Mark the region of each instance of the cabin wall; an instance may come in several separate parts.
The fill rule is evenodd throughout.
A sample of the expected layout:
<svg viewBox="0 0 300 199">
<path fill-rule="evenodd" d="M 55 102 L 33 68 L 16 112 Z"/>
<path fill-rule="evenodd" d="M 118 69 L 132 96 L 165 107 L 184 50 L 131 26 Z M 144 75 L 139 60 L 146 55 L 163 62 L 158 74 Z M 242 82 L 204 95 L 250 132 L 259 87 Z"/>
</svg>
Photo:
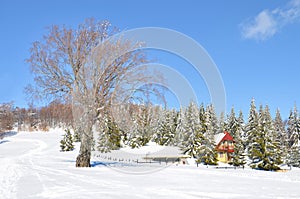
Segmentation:
<svg viewBox="0 0 300 199">
<path fill-rule="evenodd" d="M 228 154 L 225 152 L 218 152 L 217 157 L 218 161 L 225 163 L 229 162 L 228 161 Z"/>
</svg>

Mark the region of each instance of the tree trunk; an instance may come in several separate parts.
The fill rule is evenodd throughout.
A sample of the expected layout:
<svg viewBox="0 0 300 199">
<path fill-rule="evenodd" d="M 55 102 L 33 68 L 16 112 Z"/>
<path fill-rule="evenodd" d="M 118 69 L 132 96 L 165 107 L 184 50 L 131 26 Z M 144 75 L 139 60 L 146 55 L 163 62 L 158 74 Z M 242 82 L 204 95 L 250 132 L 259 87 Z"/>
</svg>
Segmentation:
<svg viewBox="0 0 300 199">
<path fill-rule="evenodd" d="M 93 125 L 91 120 L 87 120 L 84 125 L 85 125 L 84 131 L 81 135 L 81 144 L 79 154 L 77 157 L 76 162 L 76 167 L 90 167 L 91 151 L 92 147 L 93 137 L 92 129 Z"/>
<path fill-rule="evenodd" d="M 80 152 L 78 156 L 77 155 L 76 163 L 76 167 L 88 167 L 92 166 L 90 164 L 91 153 L 87 151 L 83 152 Z"/>
</svg>

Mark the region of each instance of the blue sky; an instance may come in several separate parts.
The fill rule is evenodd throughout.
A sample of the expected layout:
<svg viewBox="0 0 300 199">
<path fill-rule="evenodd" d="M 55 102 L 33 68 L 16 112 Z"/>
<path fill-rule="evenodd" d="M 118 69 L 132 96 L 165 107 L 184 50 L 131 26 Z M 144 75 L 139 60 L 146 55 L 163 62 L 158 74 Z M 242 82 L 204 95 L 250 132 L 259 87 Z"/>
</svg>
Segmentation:
<svg viewBox="0 0 300 199">
<path fill-rule="evenodd" d="M 242 109 L 247 116 L 251 99 L 255 97 L 257 106 L 261 103 L 269 105 L 273 113 L 278 106 L 284 118 L 288 117 L 289 110 L 297 103 L 299 104 L 300 94 L 299 90 L 300 80 L 299 76 L 300 68 L 300 0 L 289 1 L 261 1 L 255 0 L 235 1 L 231 0 L 227 1 L 161 1 L 157 0 L 147 1 L 118 1 L 114 0 L 108 1 L 97 0 L 73 1 L 66 0 L 62 1 L 55 0 L 49 1 L 32 1 L 0 0 L 0 23 L 1 27 L 0 36 L 1 40 L 0 51 L 1 56 L 0 63 L 1 70 L 0 77 L 0 102 L 14 101 L 17 106 L 27 106 L 23 89 L 28 83 L 32 83 L 32 76 L 29 71 L 29 67 L 24 61 L 29 55 L 29 49 L 32 42 L 40 39 L 46 31 L 45 27 L 55 24 L 75 26 L 83 22 L 85 18 L 93 17 L 100 20 L 107 19 L 115 26 L 123 30 L 150 26 L 168 28 L 173 29 L 187 35 L 195 40 L 204 47 L 216 64 L 222 76 L 227 96 L 227 112 L 233 104 L 237 110 Z M 161 55 L 156 59 L 175 68 L 180 68 L 183 61 L 167 55 Z M 191 76 L 190 80 L 195 87 L 202 88 L 205 84 L 201 78 Z M 206 90 L 198 96 L 198 101 L 209 102 L 209 96 Z"/>
</svg>

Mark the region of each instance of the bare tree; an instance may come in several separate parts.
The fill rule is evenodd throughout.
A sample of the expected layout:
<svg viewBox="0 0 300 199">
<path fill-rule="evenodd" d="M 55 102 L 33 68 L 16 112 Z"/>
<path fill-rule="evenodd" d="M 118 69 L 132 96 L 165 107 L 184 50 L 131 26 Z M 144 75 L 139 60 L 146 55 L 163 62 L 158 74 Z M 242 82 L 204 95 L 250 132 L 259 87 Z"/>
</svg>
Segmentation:
<svg viewBox="0 0 300 199">
<path fill-rule="evenodd" d="M 81 125 L 82 133 L 80 151 L 76 161 L 76 167 L 90 167 L 91 149 L 93 134 L 93 126 L 103 113 L 104 111 L 109 112 L 111 107 L 120 104 L 133 97 L 133 93 L 137 91 L 146 92 L 149 87 L 145 86 L 139 91 L 140 85 L 150 85 L 150 80 L 152 78 L 145 73 L 146 67 L 142 65 L 147 63 L 146 57 L 143 51 L 136 49 L 142 44 L 139 42 L 134 42 L 121 37 L 111 37 L 115 32 L 108 21 L 97 22 L 92 19 L 88 19 L 76 29 L 68 28 L 65 26 L 52 26 L 41 42 L 34 42 L 30 51 L 31 55 L 27 62 L 30 63 L 32 72 L 35 76 L 35 81 L 36 85 L 27 87 L 27 92 L 32 93 L 39 97 L 62 98 L 71 97 L 73 101 L 73 113 L 75 122 Z"/>
<path fill-rule="evenodd" d="M 70 128 L 73 124 L 72 104 L 69 102 L 65 102 L 63 103 L 57 100 L 52 102 L 47 106 L 43 107 L 40 108 L 38 112 L 39 122 L 39 129 L 43 130 L 47 130 L 49 126 L 55 128 L 53 127 L 61 126 L 66 128 Z"/>
<path fill-rule="evenodd" d="M 6 103 L 0 104 L 0 132 L 4 131 L 11 130 L 13 129 L 14 121 L 14 112 L 13 114 L 14 109 L 13 102 L 9 102 L 11 103 Z"/>
</svg>

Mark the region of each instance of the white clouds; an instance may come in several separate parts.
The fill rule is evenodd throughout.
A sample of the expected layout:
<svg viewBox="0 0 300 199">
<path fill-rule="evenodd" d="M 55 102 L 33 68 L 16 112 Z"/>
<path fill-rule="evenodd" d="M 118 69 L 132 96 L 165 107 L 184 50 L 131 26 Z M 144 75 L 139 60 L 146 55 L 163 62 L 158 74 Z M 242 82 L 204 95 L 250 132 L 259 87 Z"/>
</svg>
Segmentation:
<svg viewBox="0 0 300 199">
<path fill-rule="evenodd" d="M 273 10 L 264 10 L 254 17 L 246 21 L 240 25 L 243 38 L 248 39 L 265 40 L 271 37 L 277 33 L 280 29 L 289 24 L 295 22 L 299 20 L 300 22 L 300 0 L 293 0 L 283 7 L 280 7 Z"/>
<path fill-rule="evenodd" d="M 270 12 L 267 10 L 265 10 L 260 13 L 253 19 L 247 22 L 243 25 L 242 26 L 242 34 L 244 38 L 249 39 L 263 40 L 268 38 L 274 35 L 277 31 L 277 23 Z"/>
</svg>

